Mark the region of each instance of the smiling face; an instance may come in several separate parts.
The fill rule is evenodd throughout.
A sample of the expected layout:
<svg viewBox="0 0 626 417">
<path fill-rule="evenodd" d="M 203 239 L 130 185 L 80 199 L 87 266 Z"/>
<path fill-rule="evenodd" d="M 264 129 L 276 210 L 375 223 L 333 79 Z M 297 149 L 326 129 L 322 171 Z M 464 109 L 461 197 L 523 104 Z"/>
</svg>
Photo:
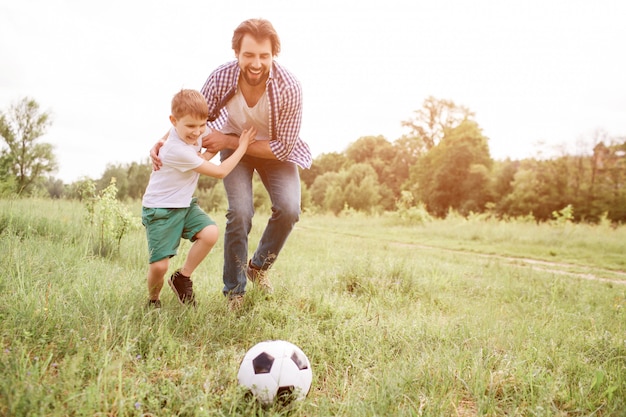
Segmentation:
<svg viewBox="0 0 626 417">
<path fill-rule="evenodd" d="M 192 145 L 197 144 L 199 137 L 205 132 L 207 120 L 208 119 L 190 115 L 186 115 L 180 118 L 177 118 L 171 115 L 170 120 L 173 126 L 174 126 L 179 137 L 188 144 Z"/>
<path fill-rule="evenodd" d="M 268 79 L 273 60 L 271 39 L 267 38 L 262 40 L 255 39 L 251 34 L 245 34 L 241 42 L 240 48 L 235 54 L 239 64 L 243 81 L 251 87 L 255 87 L 264 84 Z"/>
</svg>

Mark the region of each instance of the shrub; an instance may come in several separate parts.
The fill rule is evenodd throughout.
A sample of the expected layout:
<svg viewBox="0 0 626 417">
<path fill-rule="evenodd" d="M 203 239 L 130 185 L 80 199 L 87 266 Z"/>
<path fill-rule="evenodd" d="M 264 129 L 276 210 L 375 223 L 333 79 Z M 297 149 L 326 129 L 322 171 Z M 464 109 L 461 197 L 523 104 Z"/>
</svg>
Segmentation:
<svg viewBox="0 0 626 417">
<path fill-rule="evenodd" d="M 414 198 L 411 192 L 407 191 L 402 191 L 400 199 L 396 202 L 397 214 L 402 221 L 407 224 L 418 224 L 420 225 L 432 221 L 432 217 L 426 209 L 423 203 L 414 204 Z"/>
<path fill-rule="evenodd" d="M 94 253 L 106 257 L 115 253 L 119 252 L 121 240 L 126 233 L 130 230 L 138 227 L 129 211 L 121 202 L 116 199 L 117 191 L 116 182 L 115 178 L 112 178 L 110 184 L 98 194 L 95 191 L 95 183 L 92 181 L 86 181 L 81 188 L 80 195 L 85 202 L 88 214 L 87 219 L 91 231 L 90 236 Z"/>
</svg>

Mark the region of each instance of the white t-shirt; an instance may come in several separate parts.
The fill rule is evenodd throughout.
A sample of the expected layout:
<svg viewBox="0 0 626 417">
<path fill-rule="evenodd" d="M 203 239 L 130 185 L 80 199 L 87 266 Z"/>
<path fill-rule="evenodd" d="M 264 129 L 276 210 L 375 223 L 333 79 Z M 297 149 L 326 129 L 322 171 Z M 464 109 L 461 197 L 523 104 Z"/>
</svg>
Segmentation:
<svg viewBox="0 0 626 417">
<path fill-rule="evenodd" d="M 257 128 L 256 140 L 269 140 L 269 103 L 267 91 L 265 91 L 254 107 L 249 107 L 246 102 L 238 86 L 237 91 L 231 100 L 227 104 L 228 118 L 224 126 L 221 131 L 226 134 L 235 134 L 239 137 L 243 131 L 253 126 Z"/>
<path fill-rule="evenodd" d="M 197 153 L 201 150 L 202 138 L 210 133 L 209 127 L 198 140 L 196 144 L 191 145 L 181 140 L 173 126 L 166 141 L 159 151 L 159 156 L 162 162 L 161 168 L 156 171 L 152 171 L 149 182 L 143 197 L 142 206 L 149 208 L 182 208 L 189 207 L 199 179 L 199 173 L 192 171 L 206 161 Z"/>
</svg>

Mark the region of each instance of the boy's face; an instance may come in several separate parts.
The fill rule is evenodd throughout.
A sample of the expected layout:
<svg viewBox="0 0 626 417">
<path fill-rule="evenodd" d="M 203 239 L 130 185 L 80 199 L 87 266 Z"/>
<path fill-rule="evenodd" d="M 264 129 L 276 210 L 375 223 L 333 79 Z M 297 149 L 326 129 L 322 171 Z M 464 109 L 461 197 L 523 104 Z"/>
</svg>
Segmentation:
<svg viewBox="0 0 626 417">
<path fill-rule="evenodd" d="M 188 144 L 196 144 L 200 136 L 205 132 L 206 128 L 207 119 L 204 119 L 189 115 L 186 115 L 179 119 L 176 118 L 172 115 L 170 115 L 170 121 L 175 128 L 179 137 Z"/>
<path fill-rule="evenodd" d="M 247 34 L 242 38 L 240 50 L 236 51 L 236 55 L 244 82 L 253 87 L 265 83 L 268 79 L 273 60 L 271 40 L 269 38 L 264 40 L 258 41 L 251 35 Z"/>
</svg>

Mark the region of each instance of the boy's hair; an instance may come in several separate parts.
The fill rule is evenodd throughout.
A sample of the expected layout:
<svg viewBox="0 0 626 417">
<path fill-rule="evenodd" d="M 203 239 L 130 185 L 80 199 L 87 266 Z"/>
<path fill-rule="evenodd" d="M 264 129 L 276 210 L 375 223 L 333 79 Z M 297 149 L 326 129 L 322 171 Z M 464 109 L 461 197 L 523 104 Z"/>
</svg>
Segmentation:
<svg viewBox="0 0 626 417">
<path fill-rule="evenodd" d="M 240 50 L 242 40 L 245 34 L 250 34 L 256 41 L 262 41 L 266 39 L 270 39 L 272 50 L 272 54 L 275 58 L 279 54 L 281 47 L 280 40 L 276 31 L 273 26 L 268 20 L 262 19 L 249 19 L 241 23 L 235 30 L 232 39 L 232 48 L 237 54 Z"/>
<path fill-rule="evenodd" d="M 199 91 L 190 89 L 180 89 L 182 90 L 173 96 L 171 103 L 171 113 L 177 120 L 188 115 L 202 119 L 208 119 L 208 107 L 206 99 Z"/>
</svg>

